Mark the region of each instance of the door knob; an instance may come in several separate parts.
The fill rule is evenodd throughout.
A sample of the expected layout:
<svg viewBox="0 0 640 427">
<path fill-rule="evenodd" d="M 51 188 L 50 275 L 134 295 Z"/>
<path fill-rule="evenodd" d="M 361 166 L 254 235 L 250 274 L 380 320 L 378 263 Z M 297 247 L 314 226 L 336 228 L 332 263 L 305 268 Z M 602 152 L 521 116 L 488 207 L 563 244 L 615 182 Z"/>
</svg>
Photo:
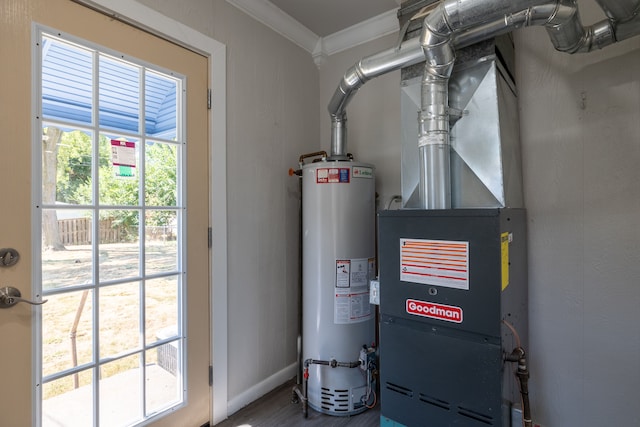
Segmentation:
<svg viewBox="0 0 640 427">
<path fill-rule="evenodd" d="M 0 308 L 9 308 L 15 305 L 20 302 L 24 302 L 33 305 L 41 305 L 47 302 L 49 300 L 44 300 L 40 302 L 34 301 L 29 300 L 21 297 L 21 293 L 18 289 L 13 287 L 8 286 L 0 288 Z"/>
</svg>

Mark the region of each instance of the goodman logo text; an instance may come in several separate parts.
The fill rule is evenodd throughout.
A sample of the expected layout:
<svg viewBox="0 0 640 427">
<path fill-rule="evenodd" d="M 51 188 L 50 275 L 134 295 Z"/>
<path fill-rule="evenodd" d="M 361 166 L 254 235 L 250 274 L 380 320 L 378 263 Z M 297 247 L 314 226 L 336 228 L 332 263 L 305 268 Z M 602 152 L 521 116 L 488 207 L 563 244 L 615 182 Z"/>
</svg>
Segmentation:
<svg viewBox="0 0 640 427">
<path fill-rule="evenodd" d="M 461 324 L 463 320 L 463 310 L 459 307 L 433 303 L 429 302 L 407 299 L 406 302 L 406 310 L 409 314 L 441 320 Z"/>
</svg>

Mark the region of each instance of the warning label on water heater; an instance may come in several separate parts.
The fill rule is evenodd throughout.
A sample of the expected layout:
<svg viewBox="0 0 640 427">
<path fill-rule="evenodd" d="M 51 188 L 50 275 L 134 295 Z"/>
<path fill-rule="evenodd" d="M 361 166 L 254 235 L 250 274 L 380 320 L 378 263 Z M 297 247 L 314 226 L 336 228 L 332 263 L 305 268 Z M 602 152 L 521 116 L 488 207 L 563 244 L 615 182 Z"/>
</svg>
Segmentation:
<svg viewBox="0 0 640 427">
<path fill-rule="evenodd" d="M 350 168 L 318 168 L 316 174 L 316 183 L 320 184 L 329 183 L 350 183 Z"/>
<path fill-rule="evenodd" d="M 336 260 L 336 278 L 334 290 L 334 323 L 339 324 L 345 324 L 362 322 L 370 319 L 372 315 L 371 308 L 369 302 L 369 280 L 372 274 L 374 274 L 375 260 L 372 258 L 356 259 Z"/>
<path fill-rule="evenodd" d="M 465 290 L 469 289 L 469 242 L 416 239 L 404 239 L 400 240 L 400 281 L 433 285 Z"/>
</svg>

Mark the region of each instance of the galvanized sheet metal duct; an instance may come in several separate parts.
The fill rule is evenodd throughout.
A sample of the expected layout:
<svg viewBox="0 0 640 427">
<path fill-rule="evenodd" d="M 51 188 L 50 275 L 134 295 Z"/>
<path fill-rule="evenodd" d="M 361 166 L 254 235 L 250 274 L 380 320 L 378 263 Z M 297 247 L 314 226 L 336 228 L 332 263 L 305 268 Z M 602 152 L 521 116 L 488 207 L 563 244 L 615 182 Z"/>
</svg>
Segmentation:
<svg viewBox="0 0 640 427">
<path fill-rule="evenodd" d="M 596 0 L 609 18 L 587 28 L 582 25 L 576 0 L 443 0 L 424 20 L 422 34 L 419 40 L 411 39 L 394 48 L 364 58 L 348 70 L 334 94 L 328 107 L 332 122 L 331 159 L 346 159 L 346 107 L 357 90 L 368 80 L 398 69 L 425 61 L 418 143 L 421 161 L 420 194 L 422 207 L 428 209 L 450 209 L 449 144 L 448 95 L 448 82 L 455 60 L 455 47 L 465 46 L 527 26 L 544 25 L 555 48 L 560 51 L 569 53 L 588 52 L 636 35 L 640 32 L 640 19 L 638 15 L 640 0 Z"/>
<path fill-rule="evenodd" d="M 330 160 L 342 160 L 347 158 L 346 147 L 346 107 L 359 88 L 363 86 L 366 82 L 374 78 L 409 65 L 417 64 L 425 60 L 418 38 L 407 41 L 401 45 L 364 58 L 347 70 L 345 74 L 328 105 L 332 123 L 331 142 L 331 151 Z"/>
<path fill-rule="evenodd" d="M 482 36 L 487 39 L 524 26 L 544 25 L 556 50 L 570 53 L 586 52 L 615 42 L 613 26 L 609 19 L 587 29 L 582 25 L 575 0 L 560 0 L 553 2 L 522 0 L 448 0 L 440 3 L 438 7 L 424 19 L 421 43 L 426 59 L 423 83 L 422 97 L 421 120 L 418 141 L 421 168 L 419 190 L 421 209 L 451 209 L 450 180 L 450 164 L 447 159 L 450 148 L 447 104 L 441 105 L 442 100 L 448 98 L 445 92 L 436 100 L 424 94 L 448 91 L 448 83 L 455 59 L 454 48 L 457 34 L 478 27 L 483 28 Z"/>
</svg>

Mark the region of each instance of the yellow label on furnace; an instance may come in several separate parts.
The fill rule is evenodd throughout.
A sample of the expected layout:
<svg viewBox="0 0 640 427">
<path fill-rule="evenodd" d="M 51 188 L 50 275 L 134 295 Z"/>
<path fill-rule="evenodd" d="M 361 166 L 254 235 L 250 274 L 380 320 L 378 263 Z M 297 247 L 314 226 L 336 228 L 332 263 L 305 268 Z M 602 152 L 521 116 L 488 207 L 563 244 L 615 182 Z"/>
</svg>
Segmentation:
<svg viewBox="0 0 640 427">
<path fill-rule="evenodd" d="M 502 285 L 502 291 L 504 291 L 509 284 L 509 232 L 501 233 L 501 263 Z"/>
</svg>

